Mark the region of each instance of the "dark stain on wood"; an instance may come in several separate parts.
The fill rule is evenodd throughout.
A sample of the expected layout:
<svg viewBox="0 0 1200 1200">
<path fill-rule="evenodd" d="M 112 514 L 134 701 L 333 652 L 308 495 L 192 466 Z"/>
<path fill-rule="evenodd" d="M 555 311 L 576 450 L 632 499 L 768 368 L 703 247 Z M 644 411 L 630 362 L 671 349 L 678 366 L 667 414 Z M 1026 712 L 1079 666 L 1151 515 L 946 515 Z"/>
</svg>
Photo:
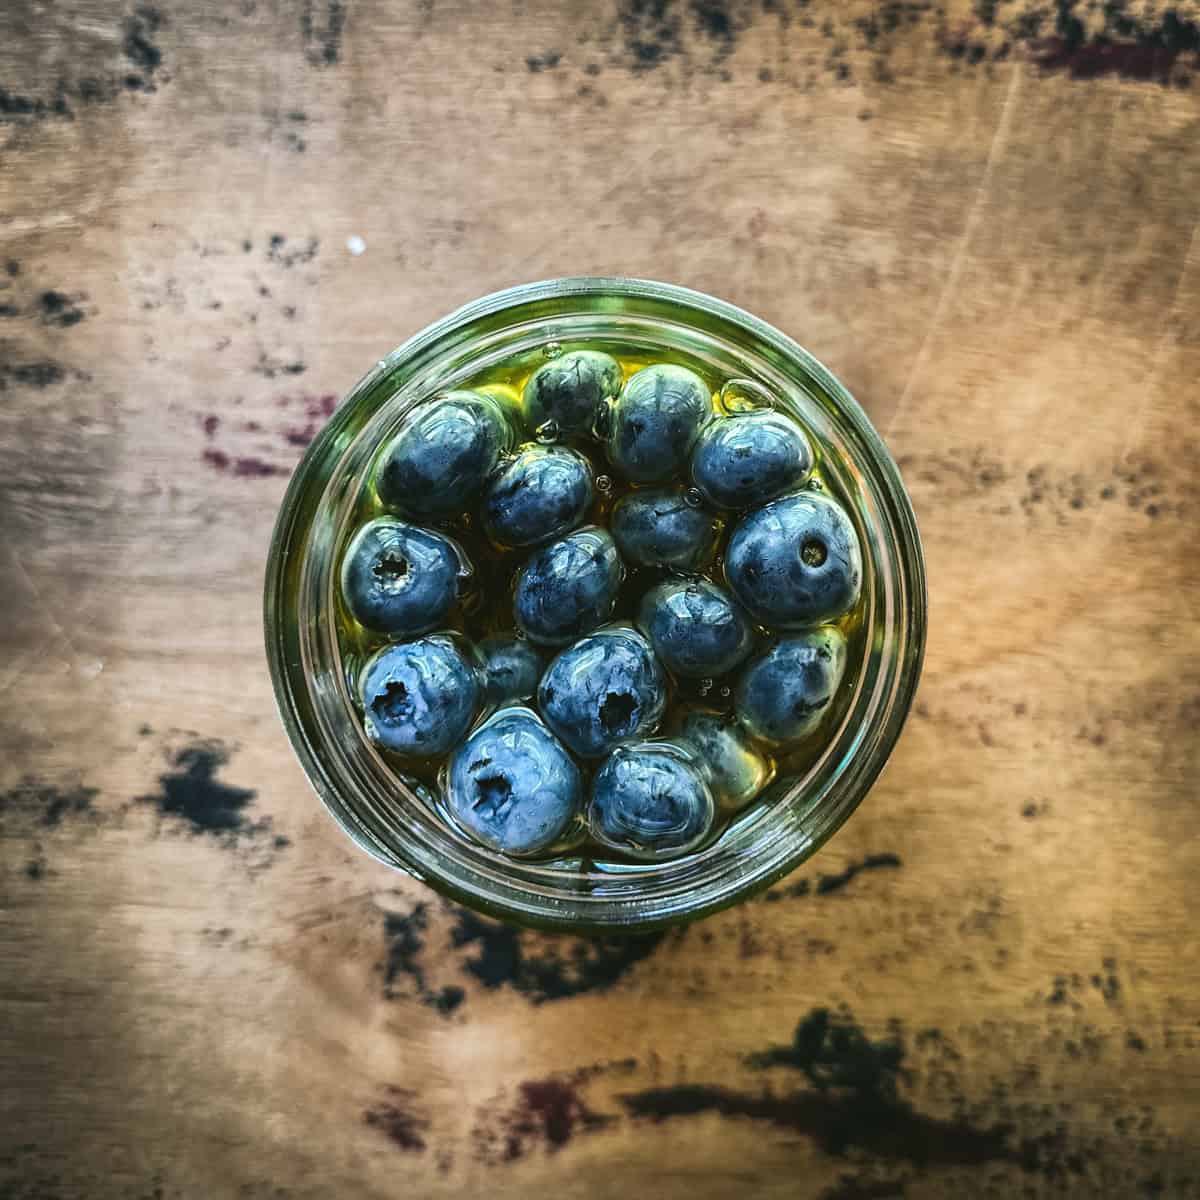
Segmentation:
<svg viewBox="0 0 1200 1200">
<path fill-rule="evenodd" d="M 434 988 L 428 984 L 422 958 L 426 945 L 430 908 L 427 903 L 419 901 L 407 915 L 390 913 L 385 916 L 384 933 L 388 945 L 383 970 L 385 998 L 392 999 L 403 994 L 414 994 L 421 1003 L 445 1015 L 454 1012 L 467 997 L 463 988 L 453 985 Z M 409 980 L 413 993 L 398 988 L 400 980 Z"/>
<path fill-rule="evenodd" d="M 779 1093 L 767 1089 L 754 1092 L 703 1083 L 654 1088 L 620 1097 L 631 1116 L 660 1121 L 710 1113 L 759 1121 L 808 1136 L 826 1153 L 838 1157 L 861 1151 L 879 1158 L 918 1165 L 980 1165 L 1017 1159 L 1006 1126 L 980 1126 L 964 1117 L 949 1119 L 919 1113 L 899 1089 L 904 1076 L 905 1049 L 897 1033 L 874 1041 L 848 1015 L 817 1008 L 799 1022 L 791 1045 L 772 1047 L 750 1058 L 748 1065 L 760 1070 L 782 1067 L 802 1073 L 811 1087 Z"/>
<path fill-rule="evenodd" d="M 595 1132 L 612 1124 L 619 1119 L 616 1115 L 598 1113 L 591 1108 L 581 1093 L 582 1084 L 595 1072 L 585 1069 L 570 1075 L 523 1081 L 517 1086 L 515 1099 L 507 1105 L 503 1094 L 494 1101 L 480 1108 L 472 1135 L 475 1160 L 491 1166 L 515 1162 L 540 1145 L 549 1153 L 557 1153 L 578 1135 Z"/>
<path fill-rule="evenodd" d="M 1111 75 L 1134 81 L 1171 83 L 1173 69 L 1181 55 L 1200 55 L 1200 24 L 1180 16 L 1175 9 L 1168 7 L 1160 14 L 1152 12 L 1147 16 L 1133 14 L 1126 0 L 1111 0 L 1100 8 L 1100 29 L 1090 30 L 1091 7 L 1076 0 L 1057 0 L 1055 7 L 1055 33 L 1035 47 L 1037 64 L 1047 71 L 1066 71 L 1072 78 L 1084 80 Z M 1175 82 L 1183 84 L 1184 79 L 1176 77 Z"/>
<path fill-rule="evenodd" d="M 12 829 L 27 830 L 35 829 L 52 830 L 79 818 L 94 818 L 93 802 L 99 793 L 97 789 L 80 785 L 66 788 L 26 778 L 15 787 L 0 796 L 0 833 L 5 833 Z"/>
<path fill-rule="evenodd" d="M 44 323 L 66 328 L 76 325 L 84 320 L 85 314 L 73 298 L 57 290 L 48 290 L 41 293 L 38 299 L 40 314 Z"/>
<path fill-rule="evenodd" d="M 163 54 L 153 39 L 164 23 L 162 15 L 158 10 L 148 5 L 139 5 L 125 23 L 122 49 L 126 58 L 136 69 L 136 73 L 127 73 L 123 79 L 124 86 L 131 90 L 150 91 L 154 89 L 154 79 L 163 62 Z"/>
<path fill-rule="evenodd" d="M 22 363 L 9 363 L 0 361 L 0 390 L 4 390 L 11 384 L 40 390 L 62 383 L 67 379 L 67 369 L 60 364 L 49 359 Z"/>
<path fill-rule="evenodd" d="M 468 995 L 458 984 L 433 982 L 434 969 L 448 963 L 487 991 L 510 989 L 536 1005 L 610 990 L 639 963 L 651 955 L 666 935 L 659 933 L 629 938 L 614 937 L 590 938 L 538 933 L 495 921 L 442 901 L 437 909 L 422 900 L 406 913 L 384 914 L 385 957 L 380 967 L 386 999 L 409 997 L 447 1016 L 457 1011 Z"/>
<path fill-rule="evenodd" d="M 271 263 L 287 268 L 311 262 L 319 252 L 319 238 L 310 237 L 303 241 L 290 243 L 286 234 L 274 233 L 269 237 L 266 256 Z"/>
<path fill-rule="evenodd" d="M 489 991 L 509 987 L 537 1005 L 586 993 L 606 991 L 617 984 L 638 963 L 651 956 L 666 934 L 656 933 L 635 937 L 602 937 L 591 939 L 563 935 L 537 934 L 479 916 L 462 908 L 451 932 L 451 943 L 455 948 L 474 947 L 478 952 L 463 960 L 463 968 Z"/>
<path fill-rule="evenodd" d="M 257 363 L 251 368 L 253 372 L 267 379 L 273 379 L 281 375 L 296 375 L 303 374 L 307 369 L 307 365 L 302 361 L 297 360 L 287 361 L 270 356 L 261 351 Z"/>
<path fill-rule="evenodd" d="M 1136 13 L 1127 0 L 1112 0 L 1100 7 L 1081 0 L 1056 0 L 1051 6 L 1028 0 L 1002 7 L 991 0 L 977 2 L 973 19 L 952 23 L 944 7 L 927 0 L 890 0 L 853 15 L 835 14 L 818 21 L 807 0 L 766 0 L 762 3 L 727 0 L 623 0 L 618 9 L 612 61 L 639 75 L 676 62 L 684 75 L 699 72 L 727 81 L 734 76 L 733 57 L 744 33 L 765 20 L 775 23 L 774 43 L 819 52 L 821 75 L 846 86 L 863 73 L 875 84 L 895 83 L 893 52 L 911 30 L 928 28 L 936 52 L 949 61 L 952 74 L 967 69 L 987 70 L 1019 53 L 1049 74 L 1061 71 L 1081 81 L 1112 74 L 1133 81 L 1186 86 L 1191 76 L 1178 65 L 1190 56 L 1193 69 L 1200 58 L 1200 26 L 1170 7 L 1161 13 Z M 798 85 L 800 80 L 778 73 L 774 61 L 750 63 L 759 82 Z"/>
<path fill-rule="evenodd" d="M 426 1149 L 426 1136 L 430 1124 L 428 1118 L 415 1112 L 412 1107 L 415 1096 L 411 1090 L 390 1086 L 385 1089 L 385 1099 L 367 1109 L 363 1115 L 364 1124 L 383 1133 L 400 1151 L 420 1153 Z"/>
<path fill-rule="evenodd" d="M 169 755 L 170 769 L 158 777 L 159 791 L 136 798 L 135 803 L 153 807 L 161 817 L 194 835 L 208 837 L 231 849 L 237 849 L 249 842 L 262 841 L 264 850 L 249 863 L 252 867 L 268 865 L 274 852 L 291 844 L 286 837 L 275 835 L 271 817 L 253 818 L 250 813 L 258 794 L 252 789 L 233 786 L 217 777 L 228 764 L 232 754 L 226 745 L 214 739 L 192 741 Z"/>
<path fill-rule="evenodd" d="M 18 843 L 17 856 L 23 860 L 18 872 L 30 882 L 39 883 L 52 873 L 47 855 L 50 844 L 59 834 L 80 829 L 92 831 L 100 825 L 102 816 L 93 803 L 99 793 L 97 789 L 81 785 L 64 786 L 27 778 L 0 796 L 0 840 Z"/>
<path fill-rule="evenodd" d="M 867 856 L 860 861 L 850 864 L 840 872 L 829 874 L 819 874 L 814 882 L 805 878 L 767 892 L 762 899 L 767 902 L 774 902 L 811 896 L 825 896 L 842 890 L 862 873 L 882 869 L 899 869 L 903 861 L 894 853 L 886 852 Z"/>
<path fill-rule="evenodd" d="M 255 479 L 290 474 L 290 468 L 272 463 L 255 456 L 232 456 L 222 450 L 212 447 L 206 447 L 202 453 L 202 460 L 215 470 L 232 475 L 237 478 L 246 478 Z"/>
<path fill-rule="evenodd" d="M 144 4 L 136 7 L 121 25 L 120 60 L 104 69 L 69 79 L 61 77 L 47 82 L 44 94 L 30 94 L 0 89 L 0 122 L 59 120 L 74 121 L 78 110 L 111 103 L 124 92 L 153 92 L 162 81 L 163 51 L 157 43 L 157 36 L 166 24 L 163 14 L 155 7 Z M 86 62 L 86 54 L 80 54 L 80 61 Z"/>
<path fill-rule="evenodd" d="M 540 54 L 528 56 L 526 60 L 527 69 L 532 73 L 539 73 L 546 70 L 551 70 L 558 66 L 562 58 L 561 52 L 556 51 L 547 51 Z"/>
<path fill-rule="evenodd" d="M 300 27 L 306 60 L 314 67 L 331 67 L 338 63 L 341 51 L 341 42 L 346 22 L 348 5 L 341 0 L 325 0 L 320 6 L 323 11 L 318 18 L 316 0 L 303 0 L 300 12 Z"/>
</svg>

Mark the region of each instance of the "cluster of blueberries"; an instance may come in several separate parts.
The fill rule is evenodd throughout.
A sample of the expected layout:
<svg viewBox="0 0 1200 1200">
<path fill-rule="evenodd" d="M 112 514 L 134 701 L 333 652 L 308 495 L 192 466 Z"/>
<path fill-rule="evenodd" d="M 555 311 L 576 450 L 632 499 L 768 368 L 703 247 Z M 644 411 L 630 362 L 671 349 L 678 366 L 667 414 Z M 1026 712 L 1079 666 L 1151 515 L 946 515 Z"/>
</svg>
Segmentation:
<svg viewBox="0 0 1200 1200">
<path fill-rule="evenodd" d="M 519 401 L 467 389 L 445 393 L 411 411 L 378 460 L 373 484 L 386 515 L 358 529 L 341 560 L 344 605 L 360 624 L 392 639 L 365 664 L 358 684 L 366 734 L 378 747 L 409 759 L 443 759 L 441 802 L 457 825 L 488 847 L 519 856 L 555 850 L 585 825 L 595 841 L 639 860 L 672 857 L 701 845 L 719 817 L 746 805 L 770 780 L 768 752 L 806 737 L 817 727 L 843 676 L 847 644 L 834 622 L 857 602 L 863 572 L 856 529 L 840 506 L 809 483 L 814 452 L 802 427 L 770 407 L 724 412 L 701 377 L 681 365 L 651 364 L 623 379 L 620 365 L 605 353 L 583 350 L 553 356 L 531 376 Z M 458 543 L 427 526 L 479 505 L 486 536 L 501 550 L 529 549 L 513 589 L 514 632 L 472 643 L 444 627 L 473 570 Z M 723 677 L 747 662 L 734 687 L 732 717 L 699 709 L 686 716 L 675 737 L 653 739 L 666 711 L 669 680 Z M 611 468 L 635 486 L 612 505 L 608 530 L 586 522 L 599 484 L 587 456 L 559 441 L 602 441 Z M 663 568 L 669 573 L 641 599 L 634 623 L 610 623 L 627 564 Z M 709 580 L 727 521 L 723 587 Z M 517 445 L 520 426 L 536 431 L 539 440 Z M 581 764 L 591 767 L 590 796 Z"/>
</svg>

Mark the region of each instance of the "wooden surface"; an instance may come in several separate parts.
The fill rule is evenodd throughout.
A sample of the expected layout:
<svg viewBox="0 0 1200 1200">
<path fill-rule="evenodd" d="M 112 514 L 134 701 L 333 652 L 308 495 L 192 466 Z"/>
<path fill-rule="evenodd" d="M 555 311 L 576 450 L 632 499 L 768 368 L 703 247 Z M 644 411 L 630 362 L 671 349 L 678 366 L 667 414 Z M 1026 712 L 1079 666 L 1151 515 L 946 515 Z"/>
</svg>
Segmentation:
<svg viewBox="0 0 1200 1200">
<path fill-rule="evenodd" d="M 155 0 L 153 9 L 93 0 L 6 0 L 0 15 L 0 1190 L 3 1200 L 304 1200 L 321 1197 L 820 1198 L 1200 1195 L 1199 541 L 1200 147 L 1197 5 L 1046 3 L 584 0 Z M 930 647 L 918 704 L 888 770 L 858 814 L 819 859 L 771 895 L 686 931 L 631 946 L 520 934 L 475 919 L 358 854 L 316 805 L 276 719 L 261 646 L 260 587 L 268 536 L 290 470 L 333 403 L 384 351 L 459 303 L 503 285 L 566 273 L 628 273 L 680 282 L 735 301 L 798 337 L 860 397 L 901 461 L 924 531 L 931 586 Z"/>
</svg>

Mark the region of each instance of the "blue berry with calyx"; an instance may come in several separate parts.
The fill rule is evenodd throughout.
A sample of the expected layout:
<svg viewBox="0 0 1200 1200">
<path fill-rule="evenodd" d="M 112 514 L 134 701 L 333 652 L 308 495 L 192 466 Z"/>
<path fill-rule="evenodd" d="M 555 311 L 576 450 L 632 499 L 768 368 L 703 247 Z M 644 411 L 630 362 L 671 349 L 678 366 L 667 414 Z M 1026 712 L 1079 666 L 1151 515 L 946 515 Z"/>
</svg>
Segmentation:
<svg viewBox="0 0 1200 1200">
<path fill-rule="evenodd" d="M 750 663 L 735 689 L 735 712 L 748 731 L 765 742 L 778 745 L 794 742 L 811 734 L 824 720 L 844 674 L 846 659 L 846 640 L 838 629 L 831 626 L 780 639 L 774 646 Z"/>
<path fill-rule="evenodd" d="M 582 434 L 591 432 L 601 411 L 620 390 L 622 374 L 619 364 L 607 354 L 595 351 L 574 351 L 560 355 L 535 371 L 525 386 L 523 400 L 527 423 L 534 430 L 550 425 L 562 434 Z"/>
<path fill-rule="evenodd" d="M 482 657 L 487 699 L 494 704 L 512 700 L 527 699 L 534 695 L 542 670 L 542 656 L 528 640 L 511 635 L 496 635 L 482 639 L 478 646 Z"/>
<path fill-rule="evenodd" d="M 523 707 L 501 709 L 481 725 L 452 756 L 447 768 L 446 804 L 460 826 L 486 846 L 513 855 L 528 855 L 546 851 L 571 831 L 581 810 L 583 797 L 581 775 L 575 762 L 534 711 Z"/>
<path fill-rule="evenodd" d="M 662 481 L 677 473 L 687 460 L 702 426 L 712 415 L 711 392 L 702 379 L 688 368 L 670 364 L 658 364 L 643 368 L 629 379 L 612 408 L 607 444 L 608 459 L 624 476 L 636 483 L 649 483 Z"/>
<path fill-rule="evenodd" d="M 652 648 L 642 635 L 628 626 L 612 626 L 587 636 L 558 654 L 544 673 L 538 689 L 539 708 L 550 727 L 571 750 L 585 758 L 599 758 L 621 742 L 650 735 L 658 725 L 666 705 L 666 679 Z"/>
<path fill-rule="evenodd" d="M 694 484 L 710 504 L 721 509 L 741 509 L 760 504 L 805 483 L 813 467 L 813 453 L 807 436 L 797 423 L 782 413 L 761 409 L 728 416 L 711 423 L 702 431 L 692 454 L 691 468 Z"/>
<path fill-rule="evenodd" d="M 483 512 L 485 527 L 490 537 L 501 546 L 516 547 L 532 546 L 568 533 L 582 522 L 594 498 L 592 470 L 586 458 L 570 448 L 531 446 L 521 451 L 488 485 Z"/>
<path fill-rule="evenodd" d="M 477 666 L 451 635 L 436 634 L 414 641 L 384 647 L 364 665 L 359 691 L 364 715 L 364 729 L 369 739 L 383 750 L 410 757 L 430 758 L 446 754 L 465 734 L 480 707 L 482 689 Z"/>
<path fill-rule="evenodd" d="M 736 667 L 749 653 L 753 644 L 753 631 L 747 618 L 729 594 L 716 585 L 702 580 L 672 580 L 661 584 L 646 593 L 639 608 L 638 624 L 666 666 L 676 675 L 692 678 L 722 675 Z"/>
<path fill-rule="evenodd" d="M 816 492 L 803 492 L 779 498 L 747 514 L 731 534 L 725 565 L 726 576 L 732 590 L 753 617 L 766 626 L 786 629 L 817 625 L 838 618 L 852 608 L 858 598 L 862 581 L 862 557 L 858 536 L 847 514 L 836 502 Z"/>
<path fill-rule="evenodd" d="M 470 390 L 451 391 L 422 403 L 406 416 L 402 427 L 383 453 L 376 481 L 376 491 L 384 506 L 415 516 L 445 516 L 460 513 L 477 499 L 499 460 L 512 447 L 513 432 L 499 404 L 492 398 Z"/>
<path fill-rule="evenodd" d="M 691 496 L 681 487 L 630 492 L 614 505 L 611 516 L 611 531 L 623 559 L 641 565 L 662 567 L 684 572 L 700 571 L 713 563 L 723 524 L 721 518 L 704 508 L 699 494 Z"/>
<path fill-rule="evenodd" d="M 689 748 L 668 743 L 641 742 L 615 748 L 596 773 L 593 781 L 588 826 L 598 842 L 635 858 L 649 860 L 677 856 L 697 847 L 711 832 L 715 816 L 715 803 L 701 764 Z"/>
<path fill-rule="evenodd" d="M 390 518 L 378 518 L 362 527 L 348 545 L 341 567 L 341 590 L 347 609 L 362 626 L 381 633 L 411 637 L 440 625 L 456 602 L 462 582 L 472 569 L 461 548 L 440 534 Z"/>
<path fill-rule="evenodd" d="M 517 625 L 532 641 L 546 645 L 564 645 L 606 621 L 611 615 L 623 576 L 623 568 L 613 540 L 607 532 L 597 527 L 585 527 L 535 552 L 518 574 L 514 597 L 514 614 Z"/>
</svg>

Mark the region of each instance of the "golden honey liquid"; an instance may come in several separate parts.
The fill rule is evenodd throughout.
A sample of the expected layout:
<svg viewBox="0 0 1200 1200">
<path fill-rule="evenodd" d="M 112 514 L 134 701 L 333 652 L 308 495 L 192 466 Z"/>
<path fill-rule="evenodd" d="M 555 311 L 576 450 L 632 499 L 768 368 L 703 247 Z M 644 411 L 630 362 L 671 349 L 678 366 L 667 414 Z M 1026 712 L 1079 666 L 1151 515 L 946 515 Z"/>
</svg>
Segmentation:
<svg viewBox="0 0 1200 1200">
<path fill-rule="evenodd" d="M 570 446 L 590 460 L 595 478 L 595 502 L 583 523 L 608 528 L 611 509 L 622 496 L 634 491 L 691 485 L 686 473 L 651 485 L 632 485 L 607 463 L 602 437 L 584 435 L 564 437 L 529 428 L 520 406 L 526 380 L 549 359 L 569 350 L 601 350 L 619 361 L 625 379 L 646 365 L 668 362 L 690 368 L 710 385 L 716 415 L 742 410 L 761 400 L 754 387 L 722 389 L 730 380 L 714 374 L 711 365 L 674 350 L 657 355 L 642 346 L 622 348 L 607 342 L 551 343 L 546 349 L 489 368 L 454 385 L 492 396 L 510 417 L 518 413 L 513 452 L 501 460 L 498 472 L 522 449 L 533 444 Z M 474 644 L 493 634 L 515 634 L 513 602 L 517 573 L 537 548 L 500 550 L 483 533 L 480 519 L 482 496 L 474 509 L 447 518 L 412 521 L 450 537 L 463 549 L 473 569 L 460 594 L 460 601 L 441 629 L 458 631 Z M 798 778 L 812 766 L 841 721 L 862 655 L 862 595 L 854 608 L 835 623 L 847 639 L 847 664 L 842 686 L 817 730 L 796 746 L 773 749 L 754 744 L 776 779 Z M 686 717 L 698 709 L 732 715 L 734 688 L 747 663 L 772 642 L 772 631 L 759 625 L 756 650 L 729 675 L 701 680 L 675 679 L 669 675 L 668 704 L 656 737 L 673 736 Z M 339 591 L 337 627 L 348 689 L 357 702 L 359 673 L 365 660 L 390 640 L 359 625 L 341 604 Z M 634 622 L 641 599 L 654 585 L 680 575 L 668 569 L 627 564 L 610 622 Z M 591 842 L 582 819 L 573 838 L 539 857 L 551 860 L 572 856 L 563 866 L 588 866 L 622 862 L 620 854 Z M 369 520 L 386 514 L 369 479 L 364 479 L 337 558 L 339 573 L 342 553 L 354 532 Z M 383 753 L 399 776 L 437 791 L 444 760 L 403 759 Z M 821 449 L 798 412 L 777 399 L 775 405 L 808 431 L 817 462 L 806 488 L 822 489 L 854 514 L 839 491 L 833 473 L 823 469 Z M 741 514 L 726 512 L 714 564 L 690 577 L 705 578 L 726 589 L 723 565 L 724 547 Z M 603 760 L 590 762 L 576 758 L 588 794 L 591 776 Z M 713 841 L 735 814 L 719 811 Z M 544 666 L 564 647 L 542 647 Z M 870 569 L 867 544 L 863 538 L 864 576 Z M 437 813 L 452 825 L 441 805 Z"/>
</svg>

